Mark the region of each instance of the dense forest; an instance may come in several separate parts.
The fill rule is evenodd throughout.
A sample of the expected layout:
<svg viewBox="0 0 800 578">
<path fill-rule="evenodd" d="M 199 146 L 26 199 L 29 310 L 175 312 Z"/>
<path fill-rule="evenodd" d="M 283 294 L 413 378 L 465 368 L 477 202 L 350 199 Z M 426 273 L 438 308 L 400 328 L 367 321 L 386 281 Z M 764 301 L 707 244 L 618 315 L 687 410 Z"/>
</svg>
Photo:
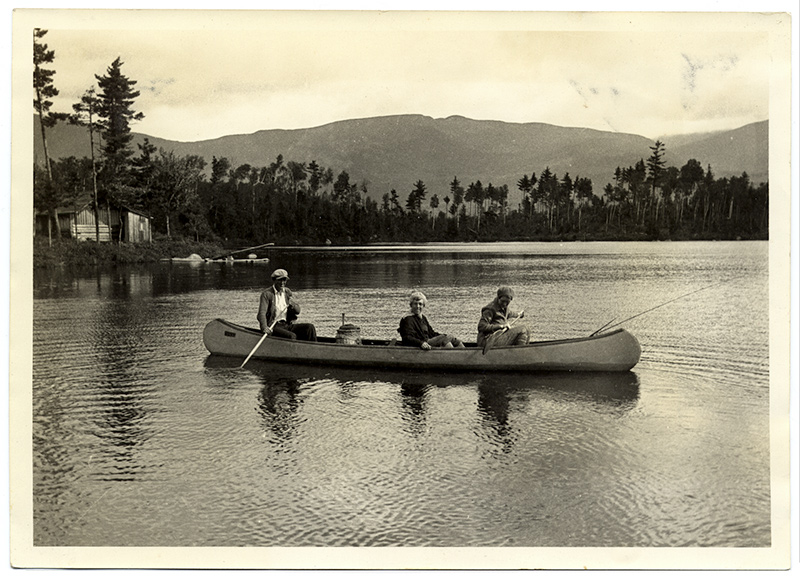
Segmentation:
<svg viewBox="0 0 800 578">
<path fill-rule="evenodd" d="M 34 32 L 34 108 L 40 119 L 45 163 L 34 166 L 34 208 L 51 216 L 48 236 L 54 238 L 56 210 L 88 198 L 95 211 L 109 204 L 137 209 L 152 216 L 154 230 L 170 238 L 186 238 L 232 245 L 271 242 L 282 244 L 348 244 L 443 241 L 550 240 L 768 239 L 768 183 L 752 183 L 747 175 L 717 178 L 712 168 L 693 158 L 681 167 L 665 166 L 663 141 L 654 142 L 649 158 L 633 159 L 629 167 L 609 167 L 609 182 L 599 187 L 582 176 L 558 175 L 545 166 L 530 174 L 520 174 L 516 183 L 462 183 L 455 174 L 447 191 L 429 191 L 422 180 L 409 184 L 407 190 L 370 191 L 367 182 L 352 182 L 347 171 L 319 165 L 314 159 L 286 159 L 281 155 L 261 166 L 233 165 L 228 158 L 213 158 L 209 166 L 200 155 L 177 156 L 173 151 L 155 148 L 147 139 L 133 151 L 130 125 L 144 116 L 132 109 L 138 94 L 134 81 L 124 75 L 119 57 L 74 106 L 71 114 L 50 113 L 50 98 L 58 93 L 53 84 L 54 70 L 43 67 L 55 59 L 42 40 L 47 31 Z M 47 152 L 46 130 L 61 121 L 88 126 L 92 157 L 51 160 Z M 519 191 L 513 207 L 509 201 L 510 185 Z"/>
</svg>

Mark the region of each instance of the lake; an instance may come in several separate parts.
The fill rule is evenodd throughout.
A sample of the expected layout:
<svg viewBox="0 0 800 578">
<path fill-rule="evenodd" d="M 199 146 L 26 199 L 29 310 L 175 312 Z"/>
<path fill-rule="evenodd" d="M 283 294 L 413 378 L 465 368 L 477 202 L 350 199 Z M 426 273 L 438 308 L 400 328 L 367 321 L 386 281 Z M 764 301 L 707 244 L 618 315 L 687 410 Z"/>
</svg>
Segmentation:
<svg viewBox="0 0 800 578">
<path fill-rule="evenodd" d="M 35 546 L 178 546 L 633 547 L 770 547 L 770 503 L 768 242 L 660 243 L 509 243 L 330 249 L 272 248 L 268 265 L 166 263 L 104 269 L 35 271 L 33 314 L 33 533 Z M 435 329 L 474 342 L 479 313 L 501 284 L 513 287 L 536 341 L 581 336 L 651 309 L 623 324 L 642 344 L 642 359 L 632 372 L 617 374 L 459 374 L 295 366 L 253 360 L 242 370 L 238 360 L 210 357 L 202 344 L 202 327 L 216 316 L 256 328 L 257 299 L 275 268 L 286 268 L 305 321 L 315 323 L 320 335 L 334 335 L 343 320 L 361 327 L 362 337 L 393 338 L 413 288 L 428 295 L 427 315 Z"/>
</svg>

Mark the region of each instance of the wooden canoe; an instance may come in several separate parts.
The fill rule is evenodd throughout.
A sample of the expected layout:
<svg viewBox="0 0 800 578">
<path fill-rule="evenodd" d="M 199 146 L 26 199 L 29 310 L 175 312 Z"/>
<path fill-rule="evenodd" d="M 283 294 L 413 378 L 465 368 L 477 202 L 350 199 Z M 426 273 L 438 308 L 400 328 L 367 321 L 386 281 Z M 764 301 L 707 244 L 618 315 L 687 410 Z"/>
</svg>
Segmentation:
<svg viewBox="0 0 800 578">
<path fill-rule="evenodd" d="M 363 339 L 361 344 L 338 344 L 335 338 L 319 337 L 317 342 L 298 341 L 272 337 L 265 338 L 251 358 L 314 365 L 450 370 L 461 371 L 485 370 L 520 371 L 628 371 L 638 363 L 641 353 L 640 342 L 630 333 L 622 328 L 588 337 L 529 343 L 524 346 L 491 348 L 485 353 L 473 343 L 462 349 L 435 349 L 426 351 L 393 343 L 385 340 Z M 206 325 L 203 335 L 204 345 L 211 354 L 244 358 L 250 353 L 263 335 L 260 330 L 242 326 L 217 318 Z"/>
</svg>

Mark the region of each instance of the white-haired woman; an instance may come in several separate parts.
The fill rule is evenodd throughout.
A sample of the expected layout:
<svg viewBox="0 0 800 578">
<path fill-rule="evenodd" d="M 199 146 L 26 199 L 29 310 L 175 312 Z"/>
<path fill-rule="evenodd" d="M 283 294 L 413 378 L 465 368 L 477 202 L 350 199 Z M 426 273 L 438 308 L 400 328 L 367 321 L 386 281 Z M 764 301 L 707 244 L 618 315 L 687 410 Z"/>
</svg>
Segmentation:
<svg viewBox="0 0 800 578">
<path fill-rule="evenodd" d="M 463 348 L 464 344 L 456 337 L 444 334 L 440 334 L 433 329 L 423 311 L 428 302 L 426 297 L 421 291 L 413 291 L 409 297 L 410 313 L 402 318 L 398 330 L 401 336 L 403 345 L 408 346 L 418 347 L 424 350 L 429 350 L 433 348 Z"/>
</svg>

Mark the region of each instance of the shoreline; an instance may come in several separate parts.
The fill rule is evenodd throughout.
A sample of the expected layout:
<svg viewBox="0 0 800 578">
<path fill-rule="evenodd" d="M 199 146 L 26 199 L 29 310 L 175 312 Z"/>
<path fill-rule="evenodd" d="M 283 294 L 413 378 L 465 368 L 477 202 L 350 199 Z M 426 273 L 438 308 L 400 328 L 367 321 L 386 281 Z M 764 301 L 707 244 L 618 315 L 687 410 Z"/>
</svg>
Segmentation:
<svg viewBox="0 0 800 578">
<path fill-rule="evenodd" d="M 239 247 L 225 248 L 219 243 L 190 241 L 183 239 L 157 239 L 148 244 L 114 243 L 96 243 L 92 241 L 78 241 L 71 239 L 61 239 L 49 245 L 48 240 L 38 237 L 34 239 L 33 256 L 33 268 L 73 266 L 87 266 L 139 264 L 184 260 L 194 253 L 205 259 L 230 252 L 241 251 Z M 571 238 L 499 239 L 480 241 L 435 241 L 423 243 L 405 242 L 379 242 L 363 244 L 319 244 L 277 243 L 269 246 L 269 250 L 308 250 L 312 251 L 339 250 L 403 249 L 433 247 L 459 247 L 482 244 L 543 243 L 547 244 L 621 242 L 677 242 L 752 241 L 768 241 L 768 238 L 736 238 L 732 239 L 713 237 L 703 238 L 655 239 L 641 235 L 634 238 L 597 238 L 575 239 Z"/>
</svg>

